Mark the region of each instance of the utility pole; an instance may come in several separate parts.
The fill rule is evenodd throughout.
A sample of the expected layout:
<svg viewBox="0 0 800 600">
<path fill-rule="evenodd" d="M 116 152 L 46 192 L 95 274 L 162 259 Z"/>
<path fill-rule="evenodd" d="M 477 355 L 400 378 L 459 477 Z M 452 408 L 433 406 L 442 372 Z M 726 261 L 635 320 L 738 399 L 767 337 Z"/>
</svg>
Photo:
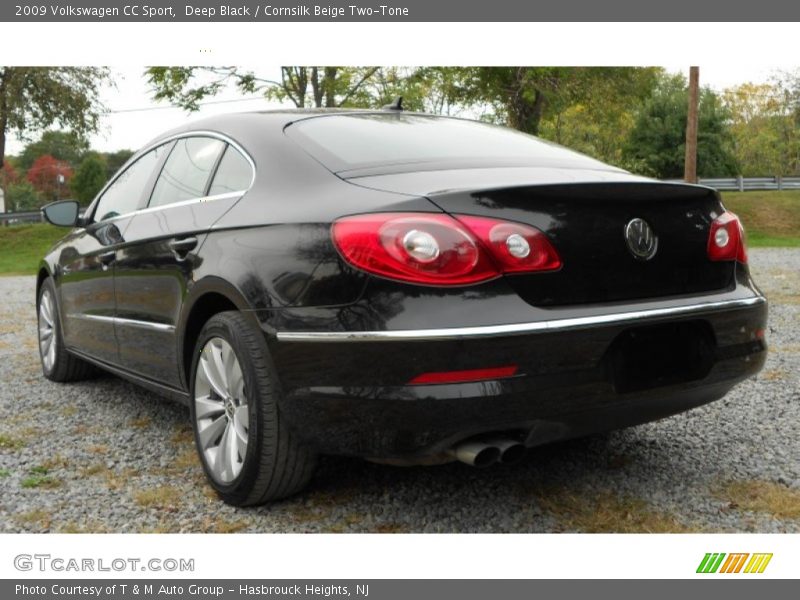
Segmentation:
<svg viewBox="0 0 800 600">
<path fill-rule="evenodd" d="M 697 148 L 698 126 L 699 84 L 699 67 L 694 66 L 690 68 L 689 78 L 688 103 L 688 115 L 686 131 L 685 148 L 685 159 L 684 178 L 687 183 L 697 183 Z"/>
</svg>

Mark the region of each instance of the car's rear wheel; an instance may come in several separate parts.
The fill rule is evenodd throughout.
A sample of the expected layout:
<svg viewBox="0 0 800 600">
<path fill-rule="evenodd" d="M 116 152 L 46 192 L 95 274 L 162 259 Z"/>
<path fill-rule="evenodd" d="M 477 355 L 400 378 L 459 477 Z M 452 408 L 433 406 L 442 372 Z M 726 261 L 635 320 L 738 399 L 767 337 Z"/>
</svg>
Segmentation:
<svg viewBox="0 0 800 600">
<path fill-rule="evenodd" d="M 38 322 L 38 338 L 41 362 L 44 376 L 52 381 L 61 382 L 75 381 L 88 378 L 95 373 L 95 368 L 88 363 L 70 354 L 64 346 L 59 314 L 57 309 L 55 288 L 51 278 L 46 278 L 40 288 L 37 306 Z"/>
<path fill-rule="evenodd" d="M 316 461 L 316 454 L 291 432 L 278 410 L 278 387 L 277 378 L 260 331 L 238 312 L 223 312 L 211 318 L 200 333 L 193 357 L 191 379 L 191 415 L 198 452 L 210 483 L 226 503 L 237 505 L 256 505 L 290 496 L 303 488 L 312 476 Z"/>
</svg>

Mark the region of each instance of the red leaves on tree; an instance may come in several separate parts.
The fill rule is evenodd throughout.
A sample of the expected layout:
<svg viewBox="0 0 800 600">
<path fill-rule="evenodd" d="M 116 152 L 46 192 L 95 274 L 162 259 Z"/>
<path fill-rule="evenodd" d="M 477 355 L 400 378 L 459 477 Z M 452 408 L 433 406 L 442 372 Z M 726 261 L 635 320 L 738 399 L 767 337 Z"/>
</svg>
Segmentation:
<svg viewBox="0 0 800 600">
<path fill-rule="evenodd" d="M 72 171 L 67 163 L 60 161 L 49 155 L 43 155 L 34 162 L 27 173 L 27 179 L 34 187 L 39 192 L 48 200 L 59 198 L 69 194 L 69 180 L 72 175 Z"/>
<path fill-rule="evenodd" d="M 10 185 L 18 182 L 19 176 L 17 172 L 12 165 L 8 162 L 4 162 L 3 168 L 0 168 L 0 189 L 5 190 Z"/>
</svg>

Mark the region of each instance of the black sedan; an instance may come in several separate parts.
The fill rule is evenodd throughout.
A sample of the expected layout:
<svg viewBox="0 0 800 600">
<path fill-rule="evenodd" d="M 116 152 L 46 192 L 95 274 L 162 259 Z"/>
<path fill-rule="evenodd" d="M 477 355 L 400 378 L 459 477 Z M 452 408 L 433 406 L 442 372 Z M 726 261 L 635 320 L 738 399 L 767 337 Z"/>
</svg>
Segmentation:
<svg viewBox="0 0 800 600">
<path fill-rule="evenodd" d="M 764 365 L 767 303 L 749 275 L 743 227 L 711 188 L 651 181 L 524 134 L 487 124 L 388 109 L 381 111 L 287 111 L 236 114 L 213 118 L 164 134 L 135 155 L 99 194 L 81 218 L 74 202 L 58 202 L 43 209 L 48 221 L 73 228 L 42 260 L 37 283 L 40 352 L 45 377 L 62 382 L 83 378 L 99 367 L 189 405 L 199 455 L 210 482 L 225 501 L 238 505 L 258 504 L 297 492 L 309 482 L 318 454 L 350 455 L 393 464 L 432 464 L 456 460 L 479 466 L 518 460 L 527 447 L 646 422 L 716 400 Z"/>
</svg>

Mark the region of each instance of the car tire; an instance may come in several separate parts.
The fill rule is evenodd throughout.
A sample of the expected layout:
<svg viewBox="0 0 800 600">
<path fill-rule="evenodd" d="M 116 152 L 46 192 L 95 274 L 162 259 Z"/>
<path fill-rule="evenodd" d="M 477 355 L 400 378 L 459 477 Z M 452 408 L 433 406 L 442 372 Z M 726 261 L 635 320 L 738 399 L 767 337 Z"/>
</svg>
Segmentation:
<svg viewBox="0 0 800 600">
<path fill-rule="evenodd" d="M 190 390 L 190 411 L 197 450 L 209 482 L 226 503 L 237 506 L 253 506 L 291 496 L 304 488 L 312 477 L 317 461 L 316 453 L 290 430 L 278 409 L 279 387 L 277 377 L 262 332 L 238 311 L 218 313 L 206 323 L 200 334 L 193 354 Z"/>
<path fill-rule="evenodd" d="M 96 374 L 96 368 L 92 365 L 68 352 L 64 344 L 55 289 L 52 279 L 48 277 L 42 282 L 37 300 L 37 320 L 39 349 L 43 373 L 47 379 L 57 382 L 66 382 L 77 381 L 90 378 Z"/>
</svg>

